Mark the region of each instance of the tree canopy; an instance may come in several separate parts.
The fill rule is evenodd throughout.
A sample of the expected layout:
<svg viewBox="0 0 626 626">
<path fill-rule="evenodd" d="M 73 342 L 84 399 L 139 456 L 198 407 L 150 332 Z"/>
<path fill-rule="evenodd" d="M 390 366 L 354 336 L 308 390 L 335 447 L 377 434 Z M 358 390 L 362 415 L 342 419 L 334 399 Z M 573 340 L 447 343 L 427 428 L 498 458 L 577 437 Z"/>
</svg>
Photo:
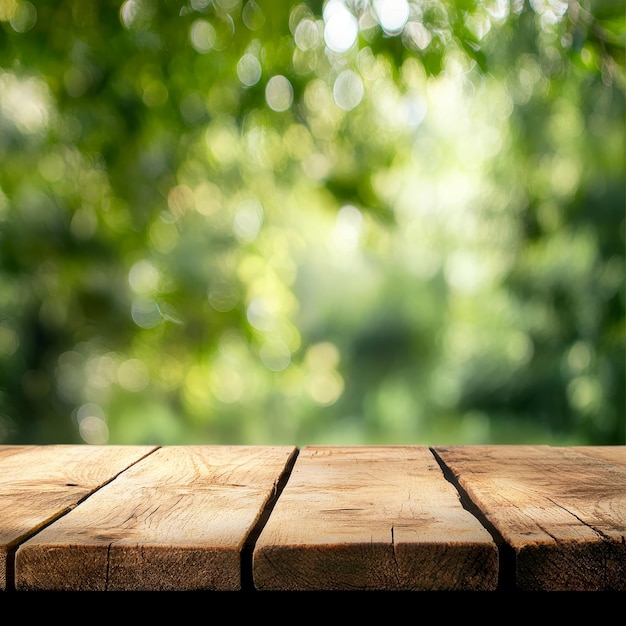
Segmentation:
<svg viewBox="0 0 626 626">
<path fill-rule="evenodd" d="M 0 0 L 0 442 L 175 443 L 499 443 L 604 444 L 625 442 L 624 239 L 625 14 L 623 0 L 312 0 L 138 0 L 92 2 L 79 0 Z"/>
</svg>

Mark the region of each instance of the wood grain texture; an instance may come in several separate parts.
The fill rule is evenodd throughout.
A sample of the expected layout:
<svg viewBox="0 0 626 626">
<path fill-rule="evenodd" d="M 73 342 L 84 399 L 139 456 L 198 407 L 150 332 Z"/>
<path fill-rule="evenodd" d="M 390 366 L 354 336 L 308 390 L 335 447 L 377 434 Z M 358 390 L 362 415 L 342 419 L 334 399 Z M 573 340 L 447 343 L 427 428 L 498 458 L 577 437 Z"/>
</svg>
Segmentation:
<svg viewBox="0 0 626 626">
<path fill-rule="evenodd" d="M 0 460 L 9 456 L 13 454 L 21 452 L 32 446 L 20 445 L 0 445 Z"/>
<path fill-rule="evenodd" d="M 566 590 L 573 591 L 626 590 L 626 469 L 568 448 L 540 446 L 460 446 L 456 447 L 435 447 L 435 452 L 451 470 L 465 491 L 515 553 L 516 588 L 524 590 Z"/>
<path fill-rule="evenodd" d="M 168 446 L 160 449 L 122 474 L 67 515 L 25 543 L 16 551 L 16 589 L 131 590 L 236 590 L 241 588 L 241 551 L 250 532 L 263 510 L 295 449 L 290 446 Z"/>
<path fill-rule="evenodd" d="M 605 446 L 574 446 L 569 449 L 582 453 L 618 466 L 626 468 L 626 445 L 607 445 Z"/>
<path fill-rule="evenodd" d="M 306 447 L 300 453 L 288 482 L 256 544 L 253 559 L 253 575 L 256 588 L 260 590 L 460 590 L 491 590 L 497 585 L 498 554 L 496 546 L 489 534 L 474 517 L 462 507 L 456 490 L 446 481 L 436 461 L 427 447 Z"/>
<path fill-rule="evenodd" d="M 51 445 L 47 446 L 3 446 L 0 451 L 0 589 L 5 590 L 12 552 L 19 542 L 30 536 L 44 526 L 76 506 L 78 502 L 113 478 L 119 473 L 154 449 L 148 446 L 136 447 L 72 445 Z"/>
</svg>

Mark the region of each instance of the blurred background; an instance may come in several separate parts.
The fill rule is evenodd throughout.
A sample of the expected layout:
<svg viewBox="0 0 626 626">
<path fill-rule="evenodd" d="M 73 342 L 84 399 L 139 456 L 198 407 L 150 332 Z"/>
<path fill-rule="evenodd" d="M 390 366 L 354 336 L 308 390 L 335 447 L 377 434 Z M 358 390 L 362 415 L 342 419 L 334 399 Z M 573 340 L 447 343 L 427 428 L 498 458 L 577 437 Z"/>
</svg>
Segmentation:
<svg viewBox="0 0 626 626">
<path fill-rule="evenodd" d="M 0 0 L 0 443 L 175 444 L 425 444 L 536 443 L 559 445 L 626 444 L 625 389 L 625 14 L 623 0 L 339 0 L 299 2 L 284 0 Z"/>
</svg>

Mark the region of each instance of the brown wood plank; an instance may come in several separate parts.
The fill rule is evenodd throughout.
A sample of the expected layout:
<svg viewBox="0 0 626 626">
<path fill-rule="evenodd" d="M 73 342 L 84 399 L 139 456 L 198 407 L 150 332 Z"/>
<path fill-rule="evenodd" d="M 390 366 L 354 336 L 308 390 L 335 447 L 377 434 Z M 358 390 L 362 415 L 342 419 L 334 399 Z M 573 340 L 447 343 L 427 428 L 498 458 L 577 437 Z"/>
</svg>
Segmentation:
<svg viewBox="0 0 626 626">
<path fill-rule="evenodd" d="M 569 449 L 580 452 L 601 460 L 626 468 L 626 445 L 607 445 L 605 446 L 573 446 Z"/>
<path fill-rule="evenodd" d="M 545 446 L 459 446 L 455 447 L 435 447 L 435 451 L 450 469 L 468 495 L 513 550 L 515 555 L 515 576 L 517 588 L 524 590 L 567 590 L 572 591 L 597 590 L 626 590 L 626 469 L 570 449 Z"/>
<path fill-rule="evenodd" d="M 48 590 L 237 590 L 241 588 L 241 553 L 248 536 L 274 492 L 278 481 L 297 449 L 290 446 L 169 446 L 160 449 L 125 472 L 61 519 L 22 545 L 16 553 L 15 581 L 17 590 L 43 589 Z"/>
<path fill-rule="evenodd" d="M 6 590 L 8 573 L 13 569 L 13 551 L 18 544 L 48 523 L 64 514 L 89 494 L 100 487 L 130 465 L 152 451 L 153 447 L 98 446 L 78 445 L 51 445 L 47 446 L 4 446 L 0 453 L 0 589 Z"/>
<path fill-rule="evenodd" d="M 33 446 L 21 445 L 9 445 L 5 444 L 0 446 L 0 460 L 9 456 L 16 453 L 22 452 L 28 448 Z"/>
<path fill-rule="evenodd" d="M 444 477 L 438 464 L 428 448 L 416 446 L 398 447 L 306 447 L 300 453 L 289 480 L 257 541 L 253 557 L 253 575 L 256 589 L 261 590 L 493 590 L 497 583 L 498 552 L 490 535 L 477 520 L 461 506 L 458 493 Z"/>
</svg>

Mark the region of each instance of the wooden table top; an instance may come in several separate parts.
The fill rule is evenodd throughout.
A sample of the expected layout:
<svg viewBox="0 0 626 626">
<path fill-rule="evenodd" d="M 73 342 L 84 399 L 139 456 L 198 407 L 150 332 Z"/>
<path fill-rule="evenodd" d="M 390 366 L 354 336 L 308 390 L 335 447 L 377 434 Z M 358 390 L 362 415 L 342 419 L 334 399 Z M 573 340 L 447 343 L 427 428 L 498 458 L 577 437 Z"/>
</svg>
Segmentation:
<svg viewBox="0 0 626 626">
<path fill-rule="evenodd" d="M 626 590 L 626 446 L 560 447 L 527 445 L 427 446 L 174 446 L 0 445 L 0 591 L 55 590 L 151 590 L 280 591 L 284 590 L 523 591 L 581 591 Z"/>
</svg>

